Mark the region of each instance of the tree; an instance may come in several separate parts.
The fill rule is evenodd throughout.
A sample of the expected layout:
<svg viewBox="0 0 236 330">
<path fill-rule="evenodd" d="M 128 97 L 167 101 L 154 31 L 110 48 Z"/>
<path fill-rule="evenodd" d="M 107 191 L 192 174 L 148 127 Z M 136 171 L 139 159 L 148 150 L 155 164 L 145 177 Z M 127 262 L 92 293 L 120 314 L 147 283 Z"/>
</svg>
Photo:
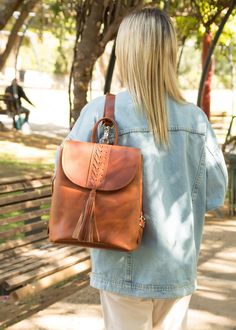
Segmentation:
<svg viewBox="0 0 236 330">
<path fill-rule="evenodd" d="M 15 11 L 23 4 L 24 0 L 11 0 L 9 3 L 9 0 L 1 0 L 0 3 L 0 30 L 2 30 L 6 25 L 9 20 L 12 16 L 13 12 Z"/>
<path fill-rule="evenodd" d="M 40 0 L 17 1 L 13 1 L 10 3 L 9 10 L 7 8 L 6 0 L 2 0 L 0 3 L 0 7 L 2 5 L 4 10 L 5 7 L 6 18 L 5 21 L 2 17 L 2 26 L 5 26 L 16 9 L 17 9 L 21 12 L 20 13 L 18 17 L 15 21 L 11 29 L 6 46 L 4 50 L 0 55 L 0 70 L 2 70 L 16 42 L 18 34 L 29 15 L 30 12 L 34 9 L 36 5 Z"/>
<path fill-rule="evenodd" d="M 202 103 L 202 100 L 204 92 L 204 88 L 208 88 L 208 87 L 205 82 L 205 87 L 204 87 L 204 83 L 208 74 L 209 74 L 211 63 L 211 57 L 214 51 L 216 45 L 225 25 L 234 8 L 236 7 L 236 0 L 233 0 L 229 6 L 229 7 L 226 13 L 220 23 L 219 27 L 215 36 L 210 45 L 206 54 L 206 55 L 204 63 L 203 71 L 199 87 L 198 102 L 199 107 Z M 206 109 L 208 110 L 207 114 L 209 118 L 210 116 L 210 109 Z"/>
<path fill-rule="evenodd" d="M 81 110 L 87 101 L 87 93 L 89 84 L 92 79 L 92 74 L 94 65 L 105 49 L 107 43 L 111 40 L 115 39 L 119 25 L 124 16 L 134 9 L 139 8 L 149 3 L 165 10 L 173 17 L 176 23 L 178 36 L 183 50 L 185 42 L 189 37 L 196 36 L 198 41 L 203 38 L 202 29 L 211 32 L 211 28 L 220 22 L 224 10 L 229 4 L 228 0 L 222 0 L 218 1 L 212 0 L 208 1 L 204 0 L 179 0 L 149 1 L 133 0 L 120 1 L 108 0 L 104 1 L 98 0 L 94 1 L 90 0 L 44 0 L 53 14 L 50 19 L 50 23 L 55 36 L 60 40 L 58 51 L 60 60 L 57 64 L 58 71 L 62 70 L 66 70 L 68 58 L 64 56 L 64 38 L 66 29 L 72 34 L 76 31 L 76 38 L 74 49 L 74 57 L 71 69 L 69 89 L 71 114 L 70 122 L 76 120 Z M 110 61 L 107 69 L 106 82 L 104 89 L 105 92 L 109 91 L 115 61 L 114 48 L 113 49 Z M 177 65 L 179 66 L 181 58 L 181 54 Z M 210 94 L 208 88 L 208 97 Z M 73 94 L 72 91 L 72 83 L 73 85 Z"/>
<path fill-rule="evenodd" d="M 57 54 L 55 61 L 54 73 L 67 74 L 70 69 L 70 56 L 68 59 L 68 52 L 66 52 L 66 46 L 68 39 L 75 39 L 76 33 L 76 9 L 78 1 L 76 0 L 63 1 L 59 0 L 44 0 L 43 5 L 44 9 L 43 11 L 41 20 L 43 20 L 43 29 L 53 34 L 58 41 Z"/>
<path fill-rule="evenodd" d="M 74 85 L 74 98 L 72 115 L 74 122 L 78 117 L 81 110 L 87 101 L 87 92 L 90 80 L 91 81 L 94 64 L 104 51 L 106 44 L 111 40 L 115 38 L 119 25 L 124 16 L 126 15 L 135 8 L 139 8 L 144 5 L 144 1 L 140 0 L 122 1 L 121 0 L 115 1 L 110 0 L 104 1 L 98 0 L 92 1 L 87 0 L 83 1 L 79 1 L 77 8 L 77 34 L 74 57 L 74 62 L 72 68 L 72 74 Z"/>
<path fill-rule="evenodd" d="M 201 81 L 199 86 L 198 101 L 198 105 L 202 107 L 209 119 L 210 117 L 210 98 L 212 77 L 213 73 L 212 66 L 211 56 L 208 58 L 208 55 L 212 45 L 213 39 L 212 26 L 217 25 L 222 26 L 221 22 L 224 20 L 224 10 L 230 6 L 229 1 L 222 0 L 217 2 L 217 3 L 213 0 L 209 1 L 197 0 L 193 0 L 198 15 L 201 22 L 205 30 L 202 39 L 202 72 Z M 209 62 L 206 67 L 206 63 L 207 57 Z M 222 31 L 222 28 L 219 32 L 219 36 Z"/>
<path fill-rule="evenodd" d="M 210 102 L 211 84 L 213 72 L 211 62 L 211 60 L 206 70 L 206 59 L 214 37 L 214 33 L 218 26 L 221 26 L 221 22 L 224 18 L 225 12 L 231 5 L 232 1 L 224 0 L 214 1 L 216 0 L 183 0 L 181 1 L 176 1 L 175 6 L 169 6 L 170 13 L 175 16 L 175 17 L 179 39 L 183 45 L 178 63 L 178 69 L 179 69 L 182 52 L 185 42 L 189 37 L 195 37 L 197 41 L 197 46 L 202 48 L 202 70 L 201 83 L 199 87 L 198 104 L 207 115 L 209 119 L 210 115 Z"/>
<path fill-rule="evenodd" d="M 235 81 L 236 57 L 236 37 L 235 33 L 236 29 L 236 22 L 235 18 L 236 14 L 236 8 L 229 18 L 219 39 L 218 43 L 218 47 L 216 47 L 214 53 L 217 60 L 215 63 L 215 71 L 218 77 L 220 83 L 222 83 L 225 87 L 229 89 L 234 90 L 235 84 L 234 79 Z"/>
</svg>

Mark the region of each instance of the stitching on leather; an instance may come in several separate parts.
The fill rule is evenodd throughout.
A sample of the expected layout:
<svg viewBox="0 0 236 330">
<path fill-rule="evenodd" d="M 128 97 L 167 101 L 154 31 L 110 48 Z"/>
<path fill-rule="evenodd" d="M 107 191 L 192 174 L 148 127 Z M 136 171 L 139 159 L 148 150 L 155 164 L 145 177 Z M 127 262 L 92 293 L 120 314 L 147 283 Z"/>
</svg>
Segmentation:
<svg viewBox="0 0 236 330">
<path fill-rule="evenodd" d="M 88 186 L 90 175 L 89 175 L 92 162 L 93 156 L 95 145 L 93 145 L 92 153 L 91 153 L 89 165 L 89 171 L 87 173 L 86 186 Z"/>
<path fill-rule="evenodd" d="M 95 189 L 101 184 L 104 179 L 106 172 L 108 158 L 109 154 L 106 149 L 107 149 L 105 145 L 100 144 L 96 144 L 93 151 L 90 167 L 89 173 L 88 180 L 89 185 L 92 185 Z"/>
<path fill-rule="evenodd" d="M 104 188 L 106 181 L 104 179 L 106 178 L 108 167 L 109 158 L 111 149 L 111 145 L 106 145 L 105 150 L 106 155 L 104 156 L 106 156 L 106 160 L 104 164 L 104 172 L 103 183 L 102 187 Z"/>
</svg>

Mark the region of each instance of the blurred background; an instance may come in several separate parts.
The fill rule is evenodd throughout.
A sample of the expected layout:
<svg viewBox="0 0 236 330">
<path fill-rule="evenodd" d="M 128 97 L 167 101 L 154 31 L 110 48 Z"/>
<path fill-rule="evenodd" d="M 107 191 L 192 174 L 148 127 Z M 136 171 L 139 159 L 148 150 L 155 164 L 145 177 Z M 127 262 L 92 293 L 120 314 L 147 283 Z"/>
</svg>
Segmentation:
<svg viewBox="0 0 236 330">
<path fill-rule="evenodd" d="M 68 128 L 78 116 L 83 105 L 91 99 L 103 93 L 105 88 L 115 93 L 123 87 L 116 69 L 114 55 L 112 51 L 116 33 L 121 19 L 130 11 L 136 7 L 151 3 L 150 1 L 99 1 L 92 6 L 93 1 L 59 0 L 40 0 L 28 1 L 13 0 L 9 1 L 0 0 L 0 94 L 4 93 L 5 88 L 9 85 L 14 77 L 18 78 L 28 97 L 32 100 L 36 107 L 30 114 L 30 123 L 40 125 L 54 125 L 59 127 Z M 211 44 L 230 6 L 230 1 L 153 1 L 157 6 L 166 9 L 171 16 L 177 29 L 179 45 L 178 66 L 178 72 L 180 84 L 186 99 L 191 102 L 197 103 L 200 79 L 203 73 L 205 59 Z M 205 90 L 203 90 L 201 105 L 206 113 L 215 112 L 225 112 L 230 115 L 235 112 L 236 96 L 235 86 L 236 82 L 235 64 L 236 60 L 236 22 L 234 9 L 226 21 L 213 52 L 210 69 L 205 78 Z M 68 93 L 70 84 L 70 106 Z"/>
</svg>

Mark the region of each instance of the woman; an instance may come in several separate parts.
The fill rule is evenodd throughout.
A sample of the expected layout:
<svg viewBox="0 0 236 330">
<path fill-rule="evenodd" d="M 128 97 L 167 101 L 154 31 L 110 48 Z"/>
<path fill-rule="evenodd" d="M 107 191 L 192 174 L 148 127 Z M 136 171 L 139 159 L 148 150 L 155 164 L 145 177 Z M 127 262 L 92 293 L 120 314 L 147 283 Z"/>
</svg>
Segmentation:
<svg viewBox="0 0 236 330">
<path fill-rule="evenodd" d="M 106 330 L 142 330 L 159 329 L 172 330 L 185 329 L 188 305 L 192 294 L 196 289 L 196 270 L 205 212 L 223 205 L 227 181 L 227 174 L 224 160 L 211 127 L 203 111 L 192 104 L 185 102 L 178 88 L 176 72 L 176 61 L 177 43 L 173 25 L 166 13 L 151 7 L 134 12 L 124 19 L 119 28 L 116 45 L 116 52 L 118 67 L 127 91 L 119 93 L 116 97 L 115 110 L 115 117 L 119 127 L 119 144 L 141 148 L 144 160 L 143 165 L 143 208 L 146 221 L 146 226 L 141 246 L 138 250 L 131 253 L 91 249 L 92 264 L 91 285 L 100 290 Z M 95 122 L 103 116 L 105 96 L 101 96 L 86 105 L 68 137 L 75 140 L 90 141 L 92 128 Z"/>
</svg>

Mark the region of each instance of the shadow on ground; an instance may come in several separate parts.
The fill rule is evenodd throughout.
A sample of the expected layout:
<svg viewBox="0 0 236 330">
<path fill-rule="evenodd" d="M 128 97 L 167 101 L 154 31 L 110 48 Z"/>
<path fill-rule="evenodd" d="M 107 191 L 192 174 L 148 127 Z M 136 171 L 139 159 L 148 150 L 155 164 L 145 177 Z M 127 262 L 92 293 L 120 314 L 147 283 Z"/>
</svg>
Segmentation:
<svg viewBox="0 0 236 330">
<path fill-rule="evenodd" d="M 224 330 L 231 330 L 236 329 L 236 284 L 235 280 L 236 268 L 236 218 L 230 219 L 225 216 L 220 219 L 208 217 L 206 219 L 203 242 L 202 244 L 198 267 L 198 290 L 193 296 L 191 301 L 190 318 L 191 330 Z"/>
<path fill-rule="evenodd" d="M 236 244 L 236 218 L 206 218 L 205 231 L 199 263 L 198 290 L 193 296 L 190 305 L 188 330 L 236 330 L 236 316 L 235 312 L 236 304 L 236 285 L 235 281 L 236 265 L 236 258 L 235 254 Z M 104 329 L 98 291 L 90 287 L 86 287 L 76 292 L 72 295 L 62 300 L 58 299 L 56 303 L 46 308 L 9 328 L 9 330 L 16 330 L 20 329 L 31 330 L 72 330 L 83 329 L 102 330 Z"/>
<path fill-rule="evenodd" d="M 62 142 L 63 137 L 53 137 L 47 134 L 43 135 L 44 134 L 40 134 L 32 133 L 34 134 L 25 135 L 20 132 L 15 130 L 11 130 L 11 131 L 0 132 L 0 137 L 1 141 L 13 142 L 14 143 L 22 144 L 26 146 L 32 147 L 40 149 L 46 149 L 48 150 L 53 149 L 57 146 Z"/>
</svg>

